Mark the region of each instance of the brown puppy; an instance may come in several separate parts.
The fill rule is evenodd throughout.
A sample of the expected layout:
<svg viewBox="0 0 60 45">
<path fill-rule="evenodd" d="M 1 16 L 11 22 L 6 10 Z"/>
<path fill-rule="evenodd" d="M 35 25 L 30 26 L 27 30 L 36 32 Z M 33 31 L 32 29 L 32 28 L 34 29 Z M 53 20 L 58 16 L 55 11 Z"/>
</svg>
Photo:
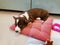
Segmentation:
<svg viewBox="0 0 60 45">
<path fill-rule="evenodd" d="M 50 41 L 48 39 L 46 44 L 43 45 L 53 45 L 53 41 Z"/>
<path fill-rule="evenodd" d="M 40 8 L 35 8 L 25 11 L 17 17 L 15 17 L 13 16 L 15 20 L 16 29 L 15 27 L 16 32 L 20 32 L 20 30 L 21 30 L 25 27 L 26 27 L 29 22 L 33 22 L 33 21 L 37 19 L 35 18 L 40 18 L 40 19 L 45 21 L 48 17 L 49 15 L 48 11 L 45 10 Z"/>
</svg>

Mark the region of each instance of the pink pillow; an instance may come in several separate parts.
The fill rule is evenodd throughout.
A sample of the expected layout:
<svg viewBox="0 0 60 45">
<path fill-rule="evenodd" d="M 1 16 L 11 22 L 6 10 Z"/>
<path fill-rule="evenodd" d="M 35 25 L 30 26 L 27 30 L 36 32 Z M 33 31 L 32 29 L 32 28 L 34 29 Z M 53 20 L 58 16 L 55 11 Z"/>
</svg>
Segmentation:
<svg viewBox="0 0 60 45">
<path fill-rule="evenodd" d="M 42 20 L 36 20 L 32 23 L 28 24 L 28 26 L 27 26 L 23 29 L 21 33 L 25 35 L 30 36 L 37 39 L 44 41 L 45 41 L 49 39 L 50 41 L 50 35 L 52 27 L 52 23 L 53 19 L 49 17 L 45 22 L 42 22 Z"/>
<path fill-rule="evenodd" d="M 13 24 L 9 27 L 11 30 L 15 30 L 15 24 Z"/>
</svg>

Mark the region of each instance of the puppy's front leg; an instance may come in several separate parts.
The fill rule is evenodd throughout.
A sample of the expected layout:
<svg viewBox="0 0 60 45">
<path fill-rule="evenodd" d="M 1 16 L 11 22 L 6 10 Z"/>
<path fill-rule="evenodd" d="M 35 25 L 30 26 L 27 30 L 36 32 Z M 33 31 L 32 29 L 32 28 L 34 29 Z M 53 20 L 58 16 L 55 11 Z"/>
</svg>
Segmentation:
<svg viewBox="0 0 60 45">
<path fill-rule="evenodd" d="M 39 17 L 35 18 L 38 20 L 41 20 L 41 18 Z"/>
<path fill-rule="evenodd" d="M 33 23 L 35 19 L 31 16 L 29 19 L 30 20 L 28 21 Z"/>
</svg>

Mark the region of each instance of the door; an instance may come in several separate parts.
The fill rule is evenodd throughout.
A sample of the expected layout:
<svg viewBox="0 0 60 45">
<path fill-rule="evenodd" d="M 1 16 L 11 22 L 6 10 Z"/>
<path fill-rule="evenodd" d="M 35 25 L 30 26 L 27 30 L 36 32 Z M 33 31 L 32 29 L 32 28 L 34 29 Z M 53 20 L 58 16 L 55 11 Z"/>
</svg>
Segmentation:
<svg viewBox="0 0 60 45">
<path fill-rule="evenodd" d="M 25 10 L 30 9 L 30 0 L 0 0 L 0 9 L 6 9 L 19 10 Z"/>
<path fill-rule="evenodd" d="M 57 13 L 58 14 L 59 13 L 60 15 L 60 0 L 32 0 L 32 7 L 35 8 L 36 8 L 36 7 L 45 9 L 49 11 L 49 13 Z"/>
</svg>

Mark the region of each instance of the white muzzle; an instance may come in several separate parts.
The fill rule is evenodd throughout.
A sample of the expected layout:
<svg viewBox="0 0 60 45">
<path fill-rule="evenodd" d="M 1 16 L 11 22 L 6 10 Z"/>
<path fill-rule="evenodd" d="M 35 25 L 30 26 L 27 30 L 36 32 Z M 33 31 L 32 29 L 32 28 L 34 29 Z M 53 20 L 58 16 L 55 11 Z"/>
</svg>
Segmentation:
<svg viewBox="0 0 60 45">
<path fill-rule="evenodd" d="M 17 32 L 21 32 L 21 29 L 17 26 L 16 25 L 15 31 Z"/>
</svg>

